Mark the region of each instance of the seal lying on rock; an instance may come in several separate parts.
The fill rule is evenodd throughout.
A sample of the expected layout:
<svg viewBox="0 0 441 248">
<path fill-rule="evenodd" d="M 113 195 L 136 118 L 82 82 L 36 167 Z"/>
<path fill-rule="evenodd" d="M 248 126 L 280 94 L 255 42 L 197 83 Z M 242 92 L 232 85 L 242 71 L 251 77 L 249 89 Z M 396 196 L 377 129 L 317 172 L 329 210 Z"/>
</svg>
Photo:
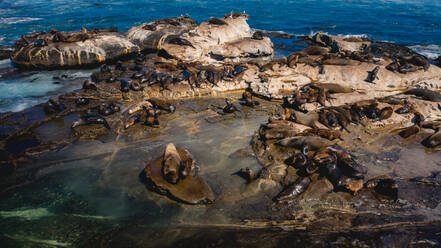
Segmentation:
<svg viewBox="0 0 441 248">
<path fill-rule="evenodd" d="M 194 163 L 195 161 L 192 155 L 185 149 L 175 147 L 174 144 L 170 143 L 165 150 L 165 153 L 146 165 L 144 170 L 141 174 L 142 178 L 145 182 L 147 187 L 161 194 L 169 196 L 171 198 L 190 204 L 203 204 L 212 203 L 215 198 L 211 189 L 206 183 L 201 176 L 195 173 Z"/>
</svg>

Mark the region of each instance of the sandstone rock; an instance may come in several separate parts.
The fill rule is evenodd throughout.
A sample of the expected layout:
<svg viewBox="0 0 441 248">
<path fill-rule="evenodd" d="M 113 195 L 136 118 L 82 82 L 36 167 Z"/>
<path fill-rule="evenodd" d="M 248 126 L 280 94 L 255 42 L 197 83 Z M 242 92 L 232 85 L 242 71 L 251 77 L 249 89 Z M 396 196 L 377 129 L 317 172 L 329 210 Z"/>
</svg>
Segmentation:
<svg viewBox="0 0 441 248">
<path fill-rule="evenodd" d="M 26 40 L 31 41 L 27 38 L 16 45 L 17 49 L 11 58 L 14 63 L 19 66 L 34 68 L 47 69 L 66 67 L 66 68 L 79 67 L 89 67 L 111 60 L 115 60 L 123 56 L 131 53 L 135 53 L 139 51 L 139 47 L 131 42 L 122 35 L 114 32 L 105 32 L 91 35 L 87 31 L 83 40 L 72 39 L 73 42 L 52 42 L 53 36 L 49 34 L 42 34 L 32 38 L 33 42 L 26 44 Z M 82 35 L 76 32 L 75 35 Z"/>
<path fill-rule="evenodd" d="M 186 16 L 175 18 L 168 18 L 154 21 L 146 23 L 130 28 L 126 35 L 132 41 L 140 46 L 141 50 L 157 50 L 161 49 L 162 42 L 169 36 L 178 36 L 196 27 L 197 22 Z"/>
</svg>

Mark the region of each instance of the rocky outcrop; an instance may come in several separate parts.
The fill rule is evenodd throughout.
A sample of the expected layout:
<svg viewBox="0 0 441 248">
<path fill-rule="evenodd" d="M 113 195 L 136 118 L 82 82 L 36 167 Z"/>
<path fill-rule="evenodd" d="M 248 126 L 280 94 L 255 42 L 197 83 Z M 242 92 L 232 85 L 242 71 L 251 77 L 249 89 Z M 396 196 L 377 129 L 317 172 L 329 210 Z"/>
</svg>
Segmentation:
<svg viewBox="0 0 441 248">
<path fill-rule="evenodd" d="M 176 148 L 172 143 L 166 146 L 164 154 L 146 165 L 144 171 L 147 186 L 157 192 L 161 194 L 167 195 L 172 198 L 190 204 L 203 204 L 212 203 L 215 197 L 211 189 L 201 176 L 197 173 L 195 166 L 195 161 L 192 155 L 186 149 Z"/>
<path fill-rule="evenodd" d="M 139 47 L 117 32 L 97 32 L 82 30 L 84 31 L 67 33 L 55 31 L 48 33 L 44 33 L 32 34 L 25 36 L 15 44 L 16 52 L 12 55 L 11 59 L 13 63 L 19 66 L 30 68 L 50 69 L 57 68 L 92 67 L 104 62 L 118 59 L 126 55 L 139 52 Z"/>
<path fill-rule="evenodd" d="M 247 23 L 248 16 L 243 14 L 234 14 L 228 15 L 224 18 L 212 18 L 196 27 L 194 25 L 194 21 L 187 17 L 161 20 L 144 24 L 132 28 L 127 32 L 127 37 L 138 44 L 144 49 L 156 49 L 165 51 L 168 55 L 181 61 L 188 62 L 195 62 L 206 64 L 239 63 L 257 59 L 268 60 L 272 58 L 273 52 L 273 45 L 270 39 L 261 35 L 253 35 L 253 32 Z"/>
<path fill-rule="evenodd" d="M 139 45 L 142 50 L 151 50 L 155 51 L 161 49 L 162 44 L 167 37 L 178 37 L 184 33 L 195 28 L 197 26 L 197 22 L 186 16 L 181 17 L 173 18 L 167 18 L 146 23 L 133 27 L 129 29 L 126 35 L 130 40 Z"/>
</svg>

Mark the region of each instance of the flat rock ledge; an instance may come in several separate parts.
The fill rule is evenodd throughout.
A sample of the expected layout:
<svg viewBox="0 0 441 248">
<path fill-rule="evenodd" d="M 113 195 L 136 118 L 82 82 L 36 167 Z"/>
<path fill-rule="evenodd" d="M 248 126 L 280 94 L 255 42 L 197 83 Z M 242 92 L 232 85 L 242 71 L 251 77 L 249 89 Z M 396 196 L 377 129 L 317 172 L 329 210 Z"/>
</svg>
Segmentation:
<svg viewBox="0 0 441 248">
<path fill-rule="evenodd" d="M 139 52 L 139 47 L 127 39 L 124 35 L 113 32 L 103 32 L 95 35 L 87 39 L 73 42 L 48 42 L 43 39 L 47 37 L 46 33 L 36 37 L 34 41 L 17 49 L 11 57 L 12 62 L 19 67 L 46 69 L 67 68 L 90 67 L 96 66 L 102 63 L 118 59 L 126 55 Z"/>
<path fill-rule="evenodd" d="M 255 35 L 247 23 L 248 16 L 243 14 L 235 14 L 220 18 L 213 18 L 197 26 L 197 22 L 188 17 L 169 18 L 158 20 L 132 27 L 126 34 L 119 33 L 114 29 L 97 29 L 90 31 L 84 29 L 77 32 L 60 32 L 54 29 L 49 32 L 35 32 L 22 37 L 14 46 L 15 51 L 11 56 L 12 62 L 19 67 L 45 69 L 93 67 L 103 63 L 110 63 L 141 51 L 145 53 L 161 51 L 162 55 L 168 58 L 170 57 L 185 62 L 194 62 L 206 64 L 240 63 L 255 60 L 271 60 L 273 55 L 273 45 L 270 39 L 261 35 Z"/>
</svg>

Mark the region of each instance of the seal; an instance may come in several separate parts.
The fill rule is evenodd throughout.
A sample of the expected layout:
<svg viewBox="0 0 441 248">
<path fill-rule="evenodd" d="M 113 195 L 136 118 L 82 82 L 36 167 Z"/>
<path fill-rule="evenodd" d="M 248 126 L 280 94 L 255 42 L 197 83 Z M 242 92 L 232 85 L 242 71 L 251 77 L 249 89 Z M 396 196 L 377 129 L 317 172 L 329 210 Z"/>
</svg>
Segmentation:
<svg viewBox="0 0 441 248">
<path fill-rule="evenodd" d="M 410 95 L 414 95 L 421 98 L 421 99 L 434 102 L 441 102 L 441 94 L 428 89 L 418 88 L 413 88 L 403 93 L 403 94 Z"/>
<path fill-rule="evenodd" d="M 225 101 L 226 105 L 223 109 L 223 112 L 226 113 L 232 113 L 239 110 L 237 108 L 229 99 L 225 98 Z"/>
<path fill-rule="evenodd" d="M 378 199 L 383 199 L 394 200 L 394 201 L 398 199 L 398 187 L 395 181 L 389 176 L 385 175 L 386 176 L 380 176 L 369 180 L 365 183 L 365 187 L 368 189 L 373 190 L 373 192 Z"/>
<path fill-rule="evenodd" d="M 425 143 L 426 143 L 428 147 L 432 148 L 437 147 L 441 145 L 441 132 L 439 129 L 437 132 L 428 137 Z"/>
<path fill-rule="evenodd" d="M 155 108 L 165 111 L 169 113 L 173 113 L 176 109 L 176 106 L 175 106 L 169 102 L 163 99 L 159 98 L 150 98 L 150 99 L 146 101 L 149 101 L 154 107 Z"/>
<path fill-rule="evenodd" d="M 194 48 L 195 48 L 191 42 L 183 38 L 179 37 L 175 37 L 167 41 L 169 44 L 173 44 L 181 46 L 188 46 Z"/>
<path fill-rule="evenodd" d="M 399 133 L 400 136 L 404 138 L 407 138 L 419 132 L 420 131 L 420 127 L 419 126 L 415 124 L 415 125 L 405 128 L 400 132 Z"/>
<path fill-rule="evenodd" d="M 141 114 L 134 114 L 132 115 L 127 118 L 126 119 L 124 123 L 124 128 L 126 129 L 141 121 Z"/>
<path fill-rule="evenodd" d="M 211 17 L 208 22 L 209 24 L 218 25 L 228 25 L 228 23 L 221 19 L 217 18 L 215 18 Z"/>
<path fill-rule="evenodd" d="M 130 91 L 130 84 L 127 80 L 123 79 L 120 82 L 120 90 L 121 92 L 125 92 L 125 93 Z"/>
<path fill-rule="evenodd" d="M 194 159 L 193 160 L 192 156 L 181 161 L 179 168 L 179 175 L 182 180 L 188 176 L 195 176 L 196 172 L 196 167 Z"/>
<path fill-rule="evenodd" d="M 292 201 L 307 190 L 312 180 L 308 177 L 300 177 L 293 183 L 287 187 L 281 192 L 279 194 L 275 199 L 275 201 L 280 203 L 283 202 L 288 202 L 288 203 Z"/>
<path fill-rule="evenodd" d="M 88 79 L 84 81 L 83 84 L 82 89 L 89 90 L 95 90 L 96 92 L 97 88 L 97 87 L 95 83 L 94 83 L 89 79 Z"/>
<path fill-rule="evenodd" d="M 237 175 L 243 178 L 249 183 L 255 179 L 256 177 L 256 175 L 253 170 L 252 170 L 248 167 L 247 167 L 244 169 L 242 168 L 238 171 L 234 173 L 233 174 L 233 175 Z"/>
<path fill-rule="evenodd" d="M 174 144 L 173 143 L 169 143 L 166 148 L 163 156 L 162 173 L 164 177 L 164 179 L 170 183 L 175 184 L 178 182 L 179 178 L 179 168 L 181 164 L 181 159 L 179 154 Z"/>
<path fill-rule="evenodd" d="M 148 109 L 153 108 L 153 106 L 151 102 L 147 100 L 148 101 L 145 101 L 139 102 L 130 106 L 125 110 L 122 112 L 125 114 L 132 114 L 139 111 L 144 109 Z"/>
<path fill-rule="evenodd" d="M 62 104 L 57 100 L 53 98 L 51 98 L 44 104 L 44 108 L 43 108 L 45 113 L 48 114 L 52 114 L 61 112 L 65 108 L 63 104 Z"/>
<path fill-rule="evenodd" d="M 374 83 L 375 78 L 376 79 L 379 79 L 377 75 L 380 69 L 380 66 L 376 66 L 372 71 L 368 71 L 368 76 L 365 80 L 365 81 L 370 83 Z"/>
<path fill-rule="evenodd" d="M 317 150 L 318 149 L 326 147 L 332 145 L 332 142 L 327 139 L 315 136 L 294 136 L 296 137 L 292 137 L 283 139 L 276 143 L 277 144 L 284 147 L 292 147 L 297 149 L 301 149 L 305 146 L 303 145 L 308 145 L 309 148 Z"/>
<path fill-rule="evenodd" d="M 89 99 L 84 97 L 81 97 L 75 100 L 76 106 L 84 106 L 88 104 L 89 104 Z"/>
<path fill-rule="evenodd" d="M 326 175 L 325 175 L 328 180 L 332 183 L 335 189 L 336 189 L 340 188 L 343 184 L 343 174 L 339 168 L 335 163 L 330 163 L 325 166 Z"/>
<path fill-rule="evenodd" d="M 87 115 L 83 117 L 82 117 L 76 121 L 74 121 L 71 127 L 73 129 L 76 127 L 83 125 L 98 124 L 103 125 L 108 129 L 110 129 L 110 127 L 108 123 L 105 118 L 99 115 Z"/>
</svg>

